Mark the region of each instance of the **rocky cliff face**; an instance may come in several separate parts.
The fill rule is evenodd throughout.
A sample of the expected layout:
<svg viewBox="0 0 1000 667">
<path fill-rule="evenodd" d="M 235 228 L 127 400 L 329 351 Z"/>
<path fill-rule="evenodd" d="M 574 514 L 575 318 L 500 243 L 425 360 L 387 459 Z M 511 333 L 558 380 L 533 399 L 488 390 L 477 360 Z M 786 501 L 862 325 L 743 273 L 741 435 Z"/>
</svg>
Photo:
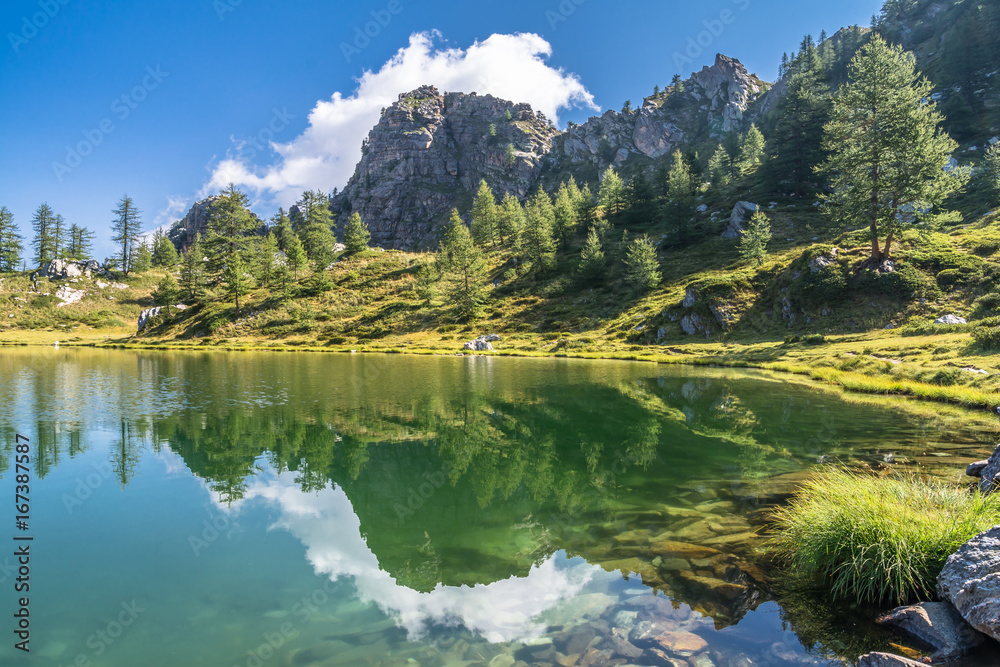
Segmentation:
<svg viewBox="0 0 1000 667">
<path fill-rule="evenodd" d="M 647 98 L 639 110 L 621 113 L 610 111 L 583 124 L 571 128 L 556 141 L 556 156 L 561 166 L 571 169 L 591 163 L 600 173 L 610 165 L 620 165 L 635 155 L 656 159 L 671 153 L 683 143 L 711 137 L 721 137 L 724 133 L 742 128 L 744 115 L 749 107 L 765 90 L 767 84 L 749 73 L 739 61 L 720 54 L 712 67 L 707 66 L 684 82 L 684 92 Z"/>
<path fill-rule="evenodd" d="M 543 157 L 551 150 L 552 140 L 559 132 L 527 105 L 474 94 L 440 93 L 434 87 L 426 86 L 401 96 L 384 114 L 365 142 L 362 158 L 353 177 L 332 203 L 341 226 L 351 212 L 358 212 L 370 227 L 373 245 L 426 248 L 436 245 L 438 232 L 454 206 L 466 211 L 481 179 L 485 179 L 496 192 L 510 192 L 523 199 L 533 185 Z"/>
<path fill-rule="evenodd" d="M 210 220 L 213 205 L 223 197 L 220 196 L 211 196 L 194 204 L 183 219 L 174 223 L 166 235 L 179 251 L 186 252 L 193 243 L 196 235 L 200 235 L 203 240 L 206 235 L 208 224 Z M 263 223 L 252 211 L 251 214 L 263 228 Z"/>
<path fill-rule="evenodd" d="M 386 111 L 366 141 L 362 158 L 348 184 L 332 201 L 340 226 L 356 210 L 371 228 L 373 244 L 397 248 L 426 248 L 436 246 L 439 233 L 452 208 L 467 212 L 479 182 L 484 177 L 496 193 L 510 192 L 522 199 L 539 183 L 542 173 L 577 172 L 581 169 L 595 177 L 609 165 L 620 165 L 634 157 L 647 163 L 670 153 L 683 142 L 715 136 L 740 128 L 749 105 L 762 94 L 766 85 L 735 60 L 719 54 L 714 65 L 692 75 L 680 94 L 647 99 L 640 109 L 621 113 L 610 111 L 561 133 L 526 105 L 474 94 L 440 93 L 430 85 L 403 95 Z"/>
</svg>

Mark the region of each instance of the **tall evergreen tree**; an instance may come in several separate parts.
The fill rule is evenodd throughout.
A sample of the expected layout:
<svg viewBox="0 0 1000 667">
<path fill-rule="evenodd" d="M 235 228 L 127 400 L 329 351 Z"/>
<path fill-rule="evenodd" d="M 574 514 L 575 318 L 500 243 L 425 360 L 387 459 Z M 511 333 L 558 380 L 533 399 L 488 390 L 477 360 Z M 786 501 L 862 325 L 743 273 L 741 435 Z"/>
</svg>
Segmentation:
<svg viewBox="0 0 1000 667">
<path fill-rule="evenodd" d="M 493 192 L 484 178 L 480 184 L 473 206 L 471 219 L 472 235 L 475 243 L 481 247 L 495 247 L 498 236 L 498 210 Z"/>
<path fill-rule="evenodd" d="M 627 214 L 626 218 L 629 224 L 644 224 L 649 222 L 656 216 L 656 195 L 645 174 L 640 171 L 631 179 L 626 187 Z"/>
<path fill-rule="evenodd" d="M 294 280 L 298 280 L 298 272 L 307 265 L 307 254 L 301 241 L 297 235 L 290 236 L 285 249 L 289 268 L 292 270 Z"/>
<path fill-rule="evenodd" d="M 824 145 L 831 154 L 824 169 L 831 174 L 834 191 L 832 214 L 851 225 L 866 224 L 871 232 L 871 262 L 880 262 L 890 256 L 893 241 L 903 225 L 915 218 L 920 210 L 929 210 L 963 187 L 969 172 L 962 169 L 946 170 L 951 154 L 958 145 L 940 128 L 942 117 L 930 97 L 932 84 L 918 75 L 914 56 L 874 35 L 869 43 L 860 50 L 851 65 L 850 82 L 842 87 L 835 99 L 830 121 L 827 125 Z M 880 247 L 879 238 L 885 238 L 885 248 Z"/>
<path fill-rule="evenodd" d="M 283 252 L 287 252 L 287 245 L 292 236 L 295 234 L 290 217 L 283 208 L 279 208 L 278 212 L 270 219 L 271 227 L 275 233 L 279 248 Z"/>
<path fill-rule="evenodd" d="M 57 258 L 58 249 L 54 235 L 55 214 L 47 203 L 43 203 L 36 210 L 31 222 L 34 235 L 31 245 L 35 253 L 33 260 L 36 266 L 42 266 Z"/>
<path fill-rule="evenodd" d="M 355 212 L 350 217 L 344 232 L 346 251 L 352 254 L 363 252 L 367 250 L 371 235 L 367 225 L 363 222 L 359 213 Z"/>
<path fill-rule="evenodd" d="M 662 281 L 662 275 L 659 269 L 659 262 L 654 244 L 646 235 L 635 239 L 627 244 L 624 261 L 626 269 L 625 276 L 627 283 L 642 291 L 647 291 L 656 287 Z"/>
<path fill-rule="evenodd" d="M 555 243 L 553 239 L 553 228 L 555 220 L 554 209 L 549 195 L 539 187 L 535 194 L 529 200 L 525 208 L 526 220 L 524 228 L 520 236 L 520 252 L 528 261 L 532 270 L 542 272 L 555 267 Z"/>
<path fill-rule="evenodd" d="M 554 208 L 554 232 L 557 238 L 565 246 L 576 232 L 579 215 L 576 203 L 569 184 L 563 182 L 557 192 Z"/>
<path fill-rule="evenodd" d="M 142 225 L 139 211 L 130 197 L 126 193 L 118 203 L 118 207 L 112 211 L 115 217 L 112 223 L 112 241 L 120 247 L 117 255 L 118 263 L 126 277 L 132 269 L 138 245 L 138 240 Z"/>
<path fill-rule="evenodd" d="M 460 319 L 468 321 L 479 317 L 485 298 L 485 289 L 486 265 L 481 252 L 474 242 L 470 232 L 455 209 L 452 213 L 442 246 L 441 253 L 450 287 L 449 291 L 456 316 Z"/>
<path fill-rule="evenodd" d="M 613 167 L 609 166 L 605 172 L 601 182 L 598 197 L 599 205 L 603 208 L 605 216 L 616 216 L 623 210 L 625 203 L 625 187 L 622 180 L 615 171 Z"/>
<path fill-rule="evenodd" d="M 194 301 L 200 301 L 204 293 L 205 282 L 204 249 L 201 242 L 200 235 L 196 234 L 194 241 L 183 256 L 180 271 L 182 287 L 187 299 Z"/>
<path fill-rule="evenodd" d="M 13 213 L 4 205 L 0 210 L 0 272 L 8 273 L 17 271 L 22 260 L 23 250 L 23 237 L 18 233 L 18 229 L 14 222 Z"/>
<path fill-rule="evenodd" d="M 65 249 L 64 254 L 69 258 L 77 260 L 85 260 L 90 259 L 93 252 L 93 247 L 94 233 L 88 229 L 72 223 L 69 230 L 69 242 Z"/>
<path fill-rule="evenodd" d="M 53 218 L 52 233 L 56 256 L 61 257 L 66 251 L 68 230 L 65 224 L 65 220 L 62 215 L 56 214 Z"/>
<path fill-rule="evenodd" d="M 767 246 L 771 239 L 772 235 L 769 219 L 764 213 L 757 211 L 752 217 L 740 238 L 739 251 L 742 258 L 748 261 L 754 261 L 759 267 L 767 256 Z"/>
<path fill-rule="evenodd" d="M 249 200 L 246 194 L 236 188 L 234 184 L 230 184 L 212 207 L 203 244 L 208 260 L 208 269 L 217 280 L 226 280 L 233 272 L 227 272 L 227 266 L 238 257 L 241 261 L 241 269 L 245 270 L 248 259 L 258 241 L 254 233 L 258 228 L 258 222 L 248 210 Z"/>
<path fill-rule="evenodd" d="M 763 162 L 765 155 L 765 139 L 755 124 L 752 124 L 744 136 L 741 138 L 738 165 L 741 176 L 748 176 L 754 174 Z"/>
<path fill-rule="evenodd" d="M 241 253 L 234 254 L 224 268 L 223 277 L 225 284 L 225 294 L 234 300 L 237 314 L 241 311 L 240 299 L 248 294 L 253 286 L 253 280 L 248 270 L 246 261 Z"/>
<path fill-rule="evenodd" d="M 689 168 L 681 152 L 677 149 L 674 153 L 667 181 L 667 197 L 664 209 L 664 217 L 668 230 L 673 231 L 677 245 L 683 245 L 688 242 L 694 215 L 695 203 L 693 185 Z"/>
<path fill-rule="evenodd" d="M 253 274 L 259 284 L 266 288 L 273 286 L 277 271 L 279 248 L 277 238 L 274 232 L 269 232 L 260 242 L 257 246 L 257 251 L 254 258 Z"/>
<path fill-rule="evenodd" d="M 329 206 L 329 200 L 324 193 L 317 191 L 305 191 L 298 205 L 303 217 L 303 221 L 299 233 L 308 256 L 318 270 L 323 270 L 333 261 L 335 253 L 336 238 L 332 230 L 333 216 Z"/>
<path fill-rule="evenodd" d="M 516 247 L 525 223 L 525 217 L 523 208 L 517 198 L 509 192 L 504 197 L 498 211 L 498 222 L 497 229 L 501 244 L 505 247 L 510 248 Z"/>
<path fill-rule="evenodd" d="M 136 273 L 141 273 L 149 270 L 152 266 L 152 254 L 147 244 L 143 242 L 140 242 L 133 258 L 132 271 Z"/>
<path fill-rule="evenodd" d="M 176 266 L 180 259 L 173 242 L 159 228 L 154 234 L 153 240 L 152 257 L 152 264 L 156 267 L 172 267 Z"/>
<path fill-rule="evenodd" d="M 988 185 L 993 189 L 993 200 L 994 204 L 1000 202 L 1000 143 L 990 145 L 986 152 L 984 167 L 986 171 L 986 177 Z"/>
<path fill-rule="evenodd" d="M 708 164 L 709 172 L 709 178 L 714 189 L 724 188 L 730 184 L 731 180 L 731 165 L 732 159 L 725 146 L 721 142 L 715 152 L 710 159 Z"/>
<path fill-rule="evenodd" d="M 603 274 L 606 267 L 606 260 L 603 248 L 603 242 L 601 236 L 595 228 L 591 227 L 588 232 L 587 236 L 581 251 L 581 259 L 579 267 L 579 271 L 582 277 L 586 280 L 598 280 Z"/>
</svg>

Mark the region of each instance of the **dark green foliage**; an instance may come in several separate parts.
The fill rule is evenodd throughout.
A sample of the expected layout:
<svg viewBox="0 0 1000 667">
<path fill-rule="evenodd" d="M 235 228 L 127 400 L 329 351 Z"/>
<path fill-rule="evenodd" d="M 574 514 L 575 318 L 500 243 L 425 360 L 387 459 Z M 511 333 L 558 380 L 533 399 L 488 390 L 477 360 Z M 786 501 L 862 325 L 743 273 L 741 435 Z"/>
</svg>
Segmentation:
<svg viewBox="0 0 1000 667">
<path fill-rule="evenodd" d="M 56 258 L 60 250 L 56 237 L 56 216 L 48 204 L 44 203 L 37 208 L 31 223 L 34 234 L 31 244 L 35 254 L 33 260 L 35 266 L 41 266 Z"/>
<path fill-rule="evenodd" d="M 14 222 L 13 213 L 4 205 L 0 210 L 0 272 L 12 272 L 17 271 L 22 260 L 23 248 L 23 237 L 18 233 L 18 229 Z"/>
<path fill-rule="evenodd" d="M 172 275 L 167 274 L 158 284 L 152 295 L 155 305 L 160 306 L 168 306 L 176 304 L 181 300 L 181 291 L 176 281 Z"/>
<path fill-rule="evenodd" d="M 174 267 L 179 261 L 179 256 L 173 243 L 161 230 L 157 230 L 154 234 L 152 252 L 152 265 L 156 267 Z"/>
<path fill-rule="evenodd" d="M 351 216 L 344 231 L 346 251 L 351 254 L 356 254 L 367 250 L 371 235 L 367 226 L 362 220 L 359 213 L 355 212 Z"/>
<path fill-rule="evenodd" d="M 995 350 L 1000 348 L 1000 317 L 992 317 L 980 321 L 976 323 L 972 330 L 972 337 L 983 349 L 990 350 Z"/>
<path fill-rule="evenodd" d="M 138 240 L 142 225 L 139 211 L 130 197 L 126 193 L 118 203 L 118 207 L 112 211 L 115 217 L 112 223 L 112 241 L 120 247 L 117 257 L 122 271 L 127 275 L 132 270 L 139 243 Z"/>
<path fill-rule="evenodd" d="M 662 277 L 659 267 L 659 262 L 654 245 L 648 237 L 642 236 L 631 241 L 627 246 L 624 260 L 625 266 L 625 276 L 626 282 L 638 290 L 643 291 L 648 291 L 656 287 L 661 281 Z"/>
<path fill-rule="evenodd" d="M 133 258 L 132 271 L 136 273 L 141 273 L 149 270 L 153 266 L 152 259 L 152 254 L 147 244 L 141 242 Z"/>
<path fill-rule="evenodd" d="M 79 260 L 85 260 L 90 259 L 93 252 L 93 248 L 94 232 L 74 224 L 70 226 L 69 235 L 69 242 L 64 251 L 64 255 L 68 258 Z"/>
<path fill-rule="evenodd" d="M 203 247 L 200 239 L 200 235 L 196 235 L 194 240 L 187 253 L 183 256 L 180 273 L 182 286 L 185 298 L 191 301 L 200 301 L 204 293 L 206 272 Z"/>
</svg>

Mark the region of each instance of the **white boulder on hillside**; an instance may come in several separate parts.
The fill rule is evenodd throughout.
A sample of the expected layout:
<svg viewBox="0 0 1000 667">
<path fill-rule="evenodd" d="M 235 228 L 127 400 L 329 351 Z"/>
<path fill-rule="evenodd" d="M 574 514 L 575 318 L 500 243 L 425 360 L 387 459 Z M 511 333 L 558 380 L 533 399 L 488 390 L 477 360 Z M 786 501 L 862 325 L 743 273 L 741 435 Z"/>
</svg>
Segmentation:
<svg viewBox="0 0 1000 667">
<path fill-rule="evenodd" d="M 744 230 L 743 225 L 748 222 L 751 216 L 760 210 L 760 207 L 756 204 L 744 201 L 739 201 L 734 208 L 730 218 L 729 224 L 722 234 L 722 238 L 733 239 L 737 239 L 741 237 Z"/>
</svg>

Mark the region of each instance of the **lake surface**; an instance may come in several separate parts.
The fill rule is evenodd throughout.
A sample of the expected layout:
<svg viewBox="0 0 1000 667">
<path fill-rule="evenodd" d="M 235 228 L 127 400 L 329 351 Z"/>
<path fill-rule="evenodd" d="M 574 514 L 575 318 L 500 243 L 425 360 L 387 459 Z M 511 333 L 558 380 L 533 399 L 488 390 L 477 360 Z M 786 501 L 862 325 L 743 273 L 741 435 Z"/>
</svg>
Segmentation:
<svg viewBox="0 0 1000 667">
<path fill-rule="evenodd" d="M 676 667 L 824 665 L 899 641 L 874 629 L 869 614 L 782 592 L 763 553 L 766 513 L 810 473 L 830 465 L 897 466 L 960 480 L 967 462 L 989 455 L 996 436 L 991 428 L 966 426 L 960 416 L 918 416 L 893 403 L 850 402 L 834 393 L 766 374 L 613 362 L 270 353 L 187 353 L 6 348 L 0 352 L 0 541 L 1 665 L 202 666 L 463 665 L 672 665 Z M 31 535 L 31 654 L 14 650 L 14 535 Z M 14 530 L 16 433 L 31 438 L 31 512 L 28 532 Z M 962 664 L 998 664 L 998 655 L 983 655 Z"/>
</svg>

